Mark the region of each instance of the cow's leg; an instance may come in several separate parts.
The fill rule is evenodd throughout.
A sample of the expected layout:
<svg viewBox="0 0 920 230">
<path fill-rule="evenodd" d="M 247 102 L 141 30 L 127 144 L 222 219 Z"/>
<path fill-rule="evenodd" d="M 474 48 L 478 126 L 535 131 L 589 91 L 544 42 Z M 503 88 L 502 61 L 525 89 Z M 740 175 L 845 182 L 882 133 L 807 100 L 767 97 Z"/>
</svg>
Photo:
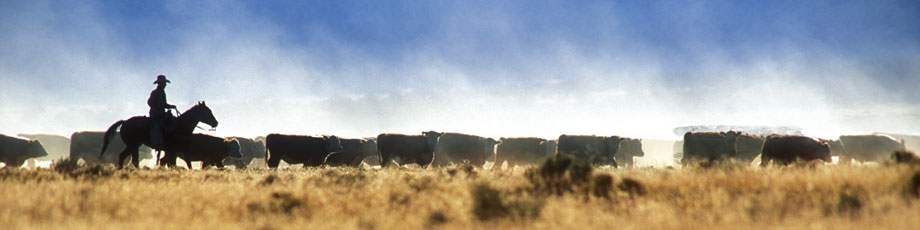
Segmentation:
<svg viewBox="0 0 920 230">
<path fill-rule="evenodd" d="M 156 150 L 155 161 L 157 162 L 154 164 L 158 166 L 161 165 L 161 157 L 160 159 L 162 151 L 163 150 Z"/>
<path fill-rule="evenodd" d="M 176 165 L 176 155 L 174 152 L 170 151 L 165 151 L 165 153 L 163 157 L 160 161 L 160 166 L 175 167 Z"/>
<path fill-rule="evenodd" d="M 357 157 L 356 159 L 352 160 L 352 162 L 348 164 L 349 166 L 353 167 L 357 167 L 361 165 L 361 163 L 366 156 L 361 156 L 363 157 Z"/>
<path fill-rule="evenodd" d="M 244 158 L 239 159 L 227 158 L 228 160 L 228 164 L 234 165 L 237 169 L 240 169 L 245 168 L 243 161 Z"/>
<path fill-rule="evenodd" d="M 169 166 L 168 162 L 169 152 L 167 151 L 166 153 L 162 155 L 162 158 L 159 158 L 159 155 L 157 160 L 158 161 L 158 165 L 162 167 L 165 166 Z"/>
<path fill-rule="evenodd" d="M 280 156 L 269 156 L 266 160 L 267 165 L 271 168 L 277 168 L 280 162 Z"/>
<path fill-rule="evenodd" d="M 384 168 L 388 165 L 389 161 L 389 154 L 385 152 L 381 151 L 380 151 L 378 155 L 378 159 L 380 164 L 382 168 Z"/>
<path fill-rule="evenodd" d="M 237 161 L 239 162 L 237 166 L 239 168 L 244 168 L 248 167 L 248 164 L 255 158 L 250 156 L 249 156 L 245 156 L 239 160 Z"/>
<path fill-rule="evenodd" d="M 839 156 L 838 159 L 838 164 L 843 164 L 848 165 L 852 164 L 852 158 L 847 156 Z"/>
<path fill-rule="evenodd" d="M 173 152 L 168 152 L 166 153 L 170 156 L 166 161 L 170 167 L 177 167 L 177 160 L 178 158 L 177 153 Z"/>
</svg>

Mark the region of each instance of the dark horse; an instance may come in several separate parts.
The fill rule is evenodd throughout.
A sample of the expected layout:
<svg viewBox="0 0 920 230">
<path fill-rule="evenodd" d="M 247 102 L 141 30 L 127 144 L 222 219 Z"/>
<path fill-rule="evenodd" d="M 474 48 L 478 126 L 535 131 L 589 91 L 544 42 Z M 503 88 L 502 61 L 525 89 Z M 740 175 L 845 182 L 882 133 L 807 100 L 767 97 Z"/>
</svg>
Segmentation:
<svg viewBox="0 0 920 230">
<path fill-rule="evenodd" d="M 127 147 L 119 154 L 117 164 L 118 169 L 122 168 L 123 161 L 130 153 L 132 157 L 132 162 L 135 167 L 139 167 L 139 157 L 138 149 L 142 145 L 152 146 L 150 139 L 150 121 L 148 117 L 144 116 L 136 116 L 125 120 L 121 120 L 116 122 L 108 128 L 104 136 L 104 140 L 102 150 L 99 157 L 105 152 L 112 136 L 121 125 L 120 133 L 122 140 Z M 170 151 L 168 146 L 172 140 L 179 136 L 190 136 L 199 122 L 202 122 L 212 127 L 217 128 L 218 122 L 204 102 L 200 102 L 180 115 L 176 119 L 176 127 L 170 131 L 167 131 L 164 139 L 164 143 L 166 147 L 167 155 L 169 155 Z"/>
</svg>

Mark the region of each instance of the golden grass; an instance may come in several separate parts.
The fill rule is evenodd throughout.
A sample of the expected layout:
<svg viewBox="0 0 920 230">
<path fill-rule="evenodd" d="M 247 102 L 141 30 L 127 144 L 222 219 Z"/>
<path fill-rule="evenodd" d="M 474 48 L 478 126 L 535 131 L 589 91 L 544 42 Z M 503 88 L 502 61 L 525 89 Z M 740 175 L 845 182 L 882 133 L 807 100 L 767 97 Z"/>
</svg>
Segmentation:
<svg viewBox="0 0 920 230">
<path fill-rule="evenodd" d="M 712 228 L 747 229 L 914 229 L 920 225 L 920 210 L 916 189 L 920 168 L 905 166 L 858 167 L 852 166 L 793 167 L 776 168 L 656 169 L 594 169 L 592 180 L 560 194 L 541 190 L 522 168 L 487 170 L 458 167 L 435 169 L 384 168 L 380 169 L 339 168 L 216 170 L 121 170 L 86 167 L 66 172 L 43 169 L 0 169 L 0 222 L 3 229 L 279 229 L 708 229 Z"/>
</svg>

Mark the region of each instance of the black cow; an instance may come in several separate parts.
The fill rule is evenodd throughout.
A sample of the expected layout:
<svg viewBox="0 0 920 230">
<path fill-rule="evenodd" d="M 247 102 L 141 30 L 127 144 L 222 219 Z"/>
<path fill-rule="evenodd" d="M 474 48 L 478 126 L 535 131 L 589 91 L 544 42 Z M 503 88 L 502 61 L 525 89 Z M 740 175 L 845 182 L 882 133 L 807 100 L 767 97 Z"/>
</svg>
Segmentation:
<svg viewBox="0 0 920 230">
<path fill-rule="evenodd" d="M 343 148 L 339 139 L 335 136 L 329 136 L 317 137 L 296 135 L 269 134 L 265 139 L 267 156 L 266 161 L 269 167 L 276 168 L 282 159 L 289 164 L 298 164 L 303 163 L 305 167 L 313 167 L 322 165 L 326 158 L 330 153 L 342 151 Z"/>
<path fill-rule="evenodd" d="M 242 158 L 241 147 L 238 140 L 230 138 L 222 138 L 200 133 L 195 133 L 190 136 L 184 137 L 179 136 L 174 138 L 170 145 L 166 154 L 161 161 L 161 165 L 175 165 L 177 157 L 183 159 L 186 163 L 188 168 L 192 169 L 191 161 L 202 161 L 201 167 L 214 166 L 221 168 L 225 167 L 223 163 L 225 158 Z M 177 155 L 169 154 L 174 151 Z"/>
<path fill-rule="evenodd" d="M 538 164 L 555 152 L 555 141 L 551 142 L 541 138 L 526 137 L 518 138 L 500 138 L 500 139 L 495 152 L 495 164 L 499 166 L 503 162 L 507 161 L 509 165 L 529 165 Z"/>
<path fill-rule="evenodd" d="M 342 148 L 342 151 L 332 153 L 327 156 L 324 162 L 325 165 L 336 166 L 343 166 L 345 165 L 355 167 L 359 166 L 363 160 L 367 157 L 377 156 L 377 144 L 375 138 L 349 139 L 341 138 L 340 140 Z"/>
<path fill-rule="evenodd" d="M 36 158 L 47 156 L 48 154 L 40 142 L 35 140 L 27 140 L 0 134 L 0 162 L 4 163 L 8 166 L 20 167 L 27 159 Z"/>
<path fill-rule="evenodd" d="M 844 148 L 845 152 L 841 155 L 839 160 L 845 163 L 850 162 L 850 159 L 854 159 L 861 162 L 870 162 L 868 161 L 881 162 L 890 158 L 891 154 L 897 151 L 905 151 L 905 144 L 887 135 L 842 135 L 839 138 Z"/>
<path fill-rule="evenodd" d="M 106 133 L 99 131 L 81 131 L 72 134 L 70 140 L 70 159 L 82 159 L 88 163 L 99 163 L 116 164 L 120 151 L 126 148 L 119 135 L 114 135 L 106 151 L 103 155 L 102 159 L 99 158 L 99 154 L 102 148 L 104 135 Z M 142 144 L 139 151 L 139 155 L 141 159 L 153 159 L 152 149 Z"/>
<path fill-rule="evenodd" d="M 434 152 L 432 166 L 446 166 L 452 164 L 468 164 L 480 167 L 484 165 L 487 160 L 494 160 L 494 148 L 497 142 L 493 139 L 479 136 L 455 133 L 444 133 L 438 139 Z"/>
<path fill-rule="evenodd" d="M 265 146 L 263 141 L 259 140 L 255 140 L 247 138 L 241 137 L 227 137 L 230 139 L 234 139 L 238 141 L 240 146 L 240 151 L 243 157 L 237 158 L 226 158 L 223 163 L 227 165 L 233 165 L 237 168 L 245 168 L 251 163 L 253 159 L 258 158 L 265 158 Z"/>
<path fill-rule="evenodd" d="M 740 134 L 740 132 L 730 131 L 728 132 L 689 132 L 685 133 L 683 143 L 683 156 L 681 162 L 682 165 L 687 165 L 697 161 L 720 161 L 736 157 L 736 153 L 735 142 Z"/>
<path fill-rule="evenodd" d="M 827 162 L 831 162 L 830 148 L 827 144 L 813 138 L 795 135 L 783 135 L 775 134 L 767 137 L 764 143 L 761 158 L 761 166 L 767 166 L 771 160 L 776 164 L 785 165 L 798 160 L 809 161 L 819 159 Z"/>
<path fill-rule="evenodd" d="M 610 149 L 614 151 L 614 157 L 618 165 L 623 166 L 630 166 L 634 165 L 634 157 L 643 157 L 644 153 L 640 139 L 626 138 L 619 138 L 618 144 L 614 141 L 608 141 L 608 145 L 610 146 Z M 611 138 L 618 138 L 616 137 L 608 137 Z"/>
<path fill-rule="evenodd" d="M 556 154 L 568 154 L 577 158 L 581 158 L 586 160 L 594 165 L 611 165 L 617 168 L 617 163 L 615 159 L 616 149 L 618 149 L 619 144 L 620 138 L 615 136 L 613 137 L 591 136 L 561 135 L 558 140 Z"/>
<path fill-rule="evenodd" d="M 48 134 L 19 134 L 16 136 L 20 137 L 39 141 L 48 153 L 49 154 L 41 159 L 47 159 L 54 160 L 68 157 L 69 155 L 70 138 L 58 135 Z"/>
<path fill-rule="evenodd" d="M 440 133 L 429 131 L 419 135 L 390 134 L 388 133 L 378 135 L 377 139 L 378 153 L 380 155 L 381 165 L 384 167 L 388 165 L 390 160 L 397 160 L 398 163 L 405 164 L 415 163 L 421 166 L 426 166 L 432 162 L 435 147 Z"/>
</svg>

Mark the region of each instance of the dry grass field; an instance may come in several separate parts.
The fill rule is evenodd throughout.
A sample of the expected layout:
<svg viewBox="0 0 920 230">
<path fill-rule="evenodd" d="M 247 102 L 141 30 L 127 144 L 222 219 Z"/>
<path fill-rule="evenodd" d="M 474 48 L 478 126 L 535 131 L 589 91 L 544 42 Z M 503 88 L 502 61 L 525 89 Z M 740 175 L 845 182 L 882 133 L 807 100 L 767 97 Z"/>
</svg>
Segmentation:
<svg viewBox="0 0 920 230">
<path fill-rule="evenodd" d="M 586 168 L 578 164 L 559 161 L 540 167 L 486 170 L 460 166 L 434 169 L 410 168 L 310 168 L 226 170 L 145 169 L 117 171 L 110 167 L 59 164 L 52 169 L 0 169 L 0 222 L 3 229 L 377 229 L 709 229 L 713 228 L 746 229 L 916 229 L 920 224 L 920 203 L 917 196 L 920 183 L 920 168 L 903 165 L 858 166 L 802 165 L 761 169 L 743 166 L 700 167 L 677 169 L 636 168 L 630 169 Z"/>
</svg>

